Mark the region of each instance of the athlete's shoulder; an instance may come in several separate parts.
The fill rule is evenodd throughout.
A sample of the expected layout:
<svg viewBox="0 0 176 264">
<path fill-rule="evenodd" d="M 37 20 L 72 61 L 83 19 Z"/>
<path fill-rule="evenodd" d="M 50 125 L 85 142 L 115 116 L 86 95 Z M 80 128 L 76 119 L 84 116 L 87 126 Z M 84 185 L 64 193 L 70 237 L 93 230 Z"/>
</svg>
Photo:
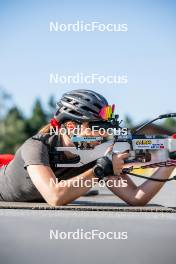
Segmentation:
<svg viewBox="0 0 176 264">
<path fill-rule="evenodd" d="M 36 151 L 38 149 L 39 151 L 43 150 L 43 151 L 47 150 L 47 145 L 46 145 L 44 140 L 40 140 L 40 138 L 39 136 L 37 140 L 37 137 L 33 136 L 29 138 L 22 144 L 21 149 L 22 153 L 23 152 L 27 150 L 28 151 L 32 151 L 32 150 Z"/>
<path fill-rule="evenodd" d="M 46 146 L 53 147 L 57 145 L 60 140 L 58 136 L 59 135 L 50 135 L 49 133 L 43 134 L 39 133 L 35 135 L 30 139 L 34 140 L 39 141 L 46 145 Z"/>
<path fill-rule="evenodd" d="M 24 167 L 27 167 L 28 165 L 39 164 L 48 165 L 49 167 L 49 151 L 47 146 L 42 140 L 38 140 L 32 137 L 28 139 L 27 139 L 21 147 L 21 152 L 20 150 L 21 157 L 24 162 Z"/>
</svg>

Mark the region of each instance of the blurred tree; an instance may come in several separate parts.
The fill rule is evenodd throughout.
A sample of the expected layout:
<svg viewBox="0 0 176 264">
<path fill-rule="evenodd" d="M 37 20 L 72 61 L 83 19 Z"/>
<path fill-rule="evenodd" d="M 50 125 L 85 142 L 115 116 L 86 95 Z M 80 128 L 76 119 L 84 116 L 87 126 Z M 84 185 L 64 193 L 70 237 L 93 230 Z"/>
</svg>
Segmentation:
<svg viewBox="0 0 176 264">
<path fill-rule="evenodd" d="M 126 115 L 124 119 L 124 125 L 128 128 L 130 129 L 134 127 L 134 124 L 131 117 L 128 115 Z"/>
<path fill-rule="evenodd" d="M 176 119 L 174 118 L 168 118 L 167 120 L 166 118 L 162 124 L 162 127 L 166 129 L 168 129 L 172 131 L 172 130 L 175 131 L 176 131 Z"/>
<path fill-rule="evenodd" d="M 1 121 L 1 122 L 3 126 L 3 130 L 1 130 L 0 151 L 0 153 L 14 153 L 19 146 L 24 142 L 27 137 L 25 126 L 25 122 L 24 118 L 20 112 L 17 107 L 14 107 L 10 109 L 7 114 L 3 121 Z"/>
<path fill-rule="evenodd" d="M 41 127 L 47 123 L 47 119 L 48 119 L 46 112 L 45 112 L 39 99 L 37 99 L 34 105 L 34 106 L 31 117 L 27 119 L 23 116 L 17 107 L 11 107 L 11 108 L 6 114 L 6 116 L 3 112 L 3 118 L 0 119 L 0 153 L 14 153 L 19 146 L 28 138 L 37 132 Z"/>
<path fill-rule="evenodd" d="M 56 101 L 54 96 L 52 95 L 51 95 L 48 101 L 49 110 L 48 113 L 49 111 L 48 115 L 48 119 L 51 119 L 53 116 L 56 109 Z"/>
<path fill-rule="evenodd" d="M 30 136 L 36 133 L 42 126 L 46 125 L 47 121 L 47 114 L 44 110 L 41 103 L 40 99 L 37 99 L 34 105 L 31 118 L 28 118 L 26 126 L 27 124 L 28 135 Z"/>
<path fill-rule="evenodd" d="M 11 95 L 6 92 L 1 86 L 0 88 L 0 121 L 3 118 L 6 112 L 11 105 L 12 107 L 12 99 Z"/>
</svg>

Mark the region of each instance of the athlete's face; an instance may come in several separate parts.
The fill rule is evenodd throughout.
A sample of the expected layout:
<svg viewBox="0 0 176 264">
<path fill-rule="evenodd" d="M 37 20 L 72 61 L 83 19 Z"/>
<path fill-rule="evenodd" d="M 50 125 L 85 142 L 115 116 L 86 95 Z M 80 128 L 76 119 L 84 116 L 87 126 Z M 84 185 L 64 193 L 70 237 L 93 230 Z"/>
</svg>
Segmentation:
<svg viewBox="0 0 176 264">
<path fill-rule="evenodd" d="M 88 122 L 84 122 L 78 127 L 80 128 L 77 132 L 77 136 L 81 136 L 84 137 L 82 136 L 91 137 L 107 137 L 107 133 L 106 133 L 102 135 L 99 131 L 91 129 Z M 77 125 L 73 122 L 69 121 L 71 122 L 67 122 L 67 127 L 71 128 L 73 129 L 77 127 Z M 96 141 L 89 143 L 91 146 L 95 146 L 101 144 L 101 141 Z"/>
</svg>

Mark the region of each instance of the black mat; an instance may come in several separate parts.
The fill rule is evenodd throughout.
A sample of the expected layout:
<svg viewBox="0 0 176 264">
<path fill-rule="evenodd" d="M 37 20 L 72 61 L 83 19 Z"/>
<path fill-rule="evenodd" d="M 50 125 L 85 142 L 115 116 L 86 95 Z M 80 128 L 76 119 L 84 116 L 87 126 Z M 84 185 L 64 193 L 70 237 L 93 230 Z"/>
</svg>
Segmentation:
<svg viewBox="0 0 176 264">
<path fill-rule="evenodd" d="M 144 212 L 159 212 L 172 213 L 176 213 L 176 209 L 175 208 L 171 208 L 165 207 L 158 205 L 153 205 L 153 204 L 141 207 L 135 206 L 128 206 L 124 204 L 119 203 L 91 202 L 81 201 L 77 201 L 73 203 L 65 206 L 57 206 L 53 207 L 49 205 L 46 203 L 40 203 L 20 202 L 0 202 L 0 209 L 21 209 L 42 210 L 63 210 L 84 211 L 104 211 L 125 212 L 139 212 L 137 213 Z"/>
</svg>

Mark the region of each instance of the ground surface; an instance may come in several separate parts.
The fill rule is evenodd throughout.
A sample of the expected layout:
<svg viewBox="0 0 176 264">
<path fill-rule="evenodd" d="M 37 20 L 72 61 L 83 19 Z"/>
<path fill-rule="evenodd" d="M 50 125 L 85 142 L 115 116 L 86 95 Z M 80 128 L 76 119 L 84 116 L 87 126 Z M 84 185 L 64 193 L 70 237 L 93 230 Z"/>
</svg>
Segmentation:
<svg viewBox="0 0 176 264">
<path fill-rule="evenodd" d="M 28 264 L 35 263 L 39 263 L 43 264 L 48 263 L 102 263 L 147 264 L 153 263 L 164 264 L 176 264 L 176 213 L 175 209 L 170 207 L 176 207 L 175 183 L 168 183 L 158 195 L 152 200 L 151 205 L 144 207 L 128 207 L 121 201 L 104 189 L 100 189 L 101 196 L 81 197 L 71 205 L 57 208 L 51 208 L 45 204 L 23 203 L 0 203 L 0 263 L 5 264 L 11 264 L 24 263 Z M 83 239 L 50 239 L 50 231 L 71 232 L 79 230 L 85 232 L 93 230 L 97 230 L 105 232 L 127 232 L 128 237 L 126 240 L 121 239 L 109 240 L 107 239 L 101 240 L 97 238 L 89 240 Z"/>
</svg>

